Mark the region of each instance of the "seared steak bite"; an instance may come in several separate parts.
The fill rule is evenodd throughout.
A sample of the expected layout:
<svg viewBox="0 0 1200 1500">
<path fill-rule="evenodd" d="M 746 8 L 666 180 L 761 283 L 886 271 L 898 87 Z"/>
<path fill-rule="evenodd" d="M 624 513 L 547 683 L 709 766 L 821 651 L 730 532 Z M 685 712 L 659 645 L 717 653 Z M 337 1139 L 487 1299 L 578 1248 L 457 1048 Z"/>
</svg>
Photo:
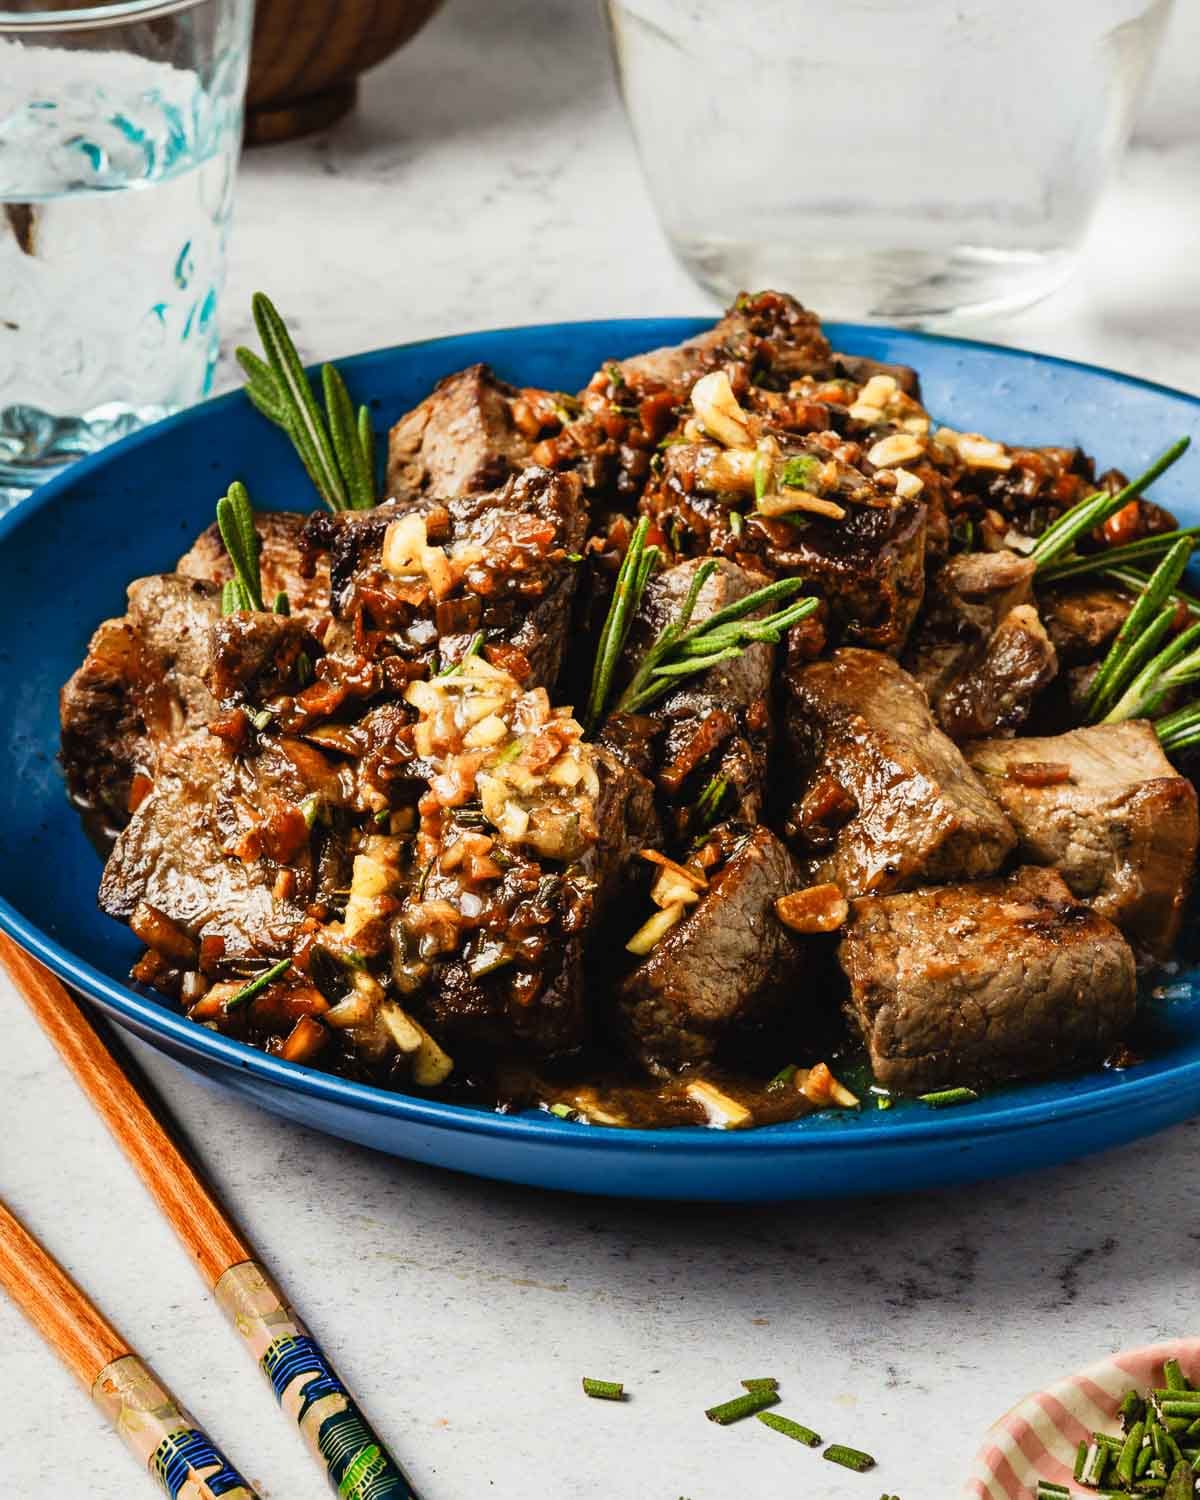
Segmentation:
<svg viewBox="0 0 1200 1500">
<path fill-rule="evenodd" d="M 205 939 L 218 940 L 220 959 L 277 957 L 290 952 L 306 908 L 316 893 L 317 867 L 301 803 L 313 789 L 309 773 L 316 752 L 306 746 L 268 740 L 254 757 L 226 755 L 212 735 L 200 730 L 179 740 L 160 755 L 152 787 L 119 837 L 105 867 L 99 893 L 100 905 L 109 915 L 127 920 L 144 904 L 187 934 L 198 950 Z M 275 885 L 281 868 L 291 872 L 285 888 Z M 337 787 L 331 767 L 327 773 L 326 797 Z"/>
<path fill-rule="evenodd" d="M 1134 596 L 1122 588 L 1089 579 L 1077 583 L 1071 582 L 1047 588 L 1039 593 L 1038 608 L 1049 637 L 1064 667 L 1091 663 L 1101 657 L 1118 633 L 1134 603 Z"/>
<path fill-rule="evenodd" d="M 923 613 L 905 653 L 905 664 L 924 689 L 941 727 L 957 741 L 1016 729 L 1027 718 L 1035 697 L 1056 675 L 1058 658 L 1032 603 L 1033 561 L 1006 550 L 992 553 L 963 553 L 950 558 L 929 580 Z"/>
<path fill-rule="evenodd" d="M 269 607 L 279 592 L 287 592 L 291 613 L 302 618 L 317 618 L 328 608 L 329 594 L 328 565 L 323 561 L 310 559 L 303 544 L 306 516 L 300 513 L 256 511 L 255 527 L 260 543 L 259 561 L 264 599 Z M 215 523 L 204 530 L 177 564 L 177 573 L 222 585 L 233 576 L 233 569 Z"/>
<path fill-rule="evenodd" d="M 135 580 L 128 588 L 128 614 L 102 624 L 93 637 L 85 660 L 60 693 L 61 757 L 71 798 L 81 809 L 98 813 L 105 827 L 114 833 L 124 825 L 152 776 L 159 748 L 172 743 L 188 725 L 204 721 L 217 707 L 207 680 L 210 631 L 219 617 L 219 588 L 175 573 Z"/>
<path fill-rule="evenodd" d="M 876 1079 L 881 1085 L 910 1093 L 963 1084 L 1001 1082 L 1101 1061 L 1132 1020 L 1135 1007 L 1135 966 L 1132 953 L 1116 928 L 1099 914 L 1077 903 L 1060 877 L 1049 869 L 1021 868 L 1007 878 L 854 900 L 837 955 L 849 982 L 848 1014 L 864 1036 Z"/>
<path fill-rule="evenodd" d="M 486 365 L 477 364 L 441 379 L 430 396 L 399 420 L 389 432 L 386 481 L 388 498 L 408 501 L 421 497 L 449 497 L 495 489 L 528 464 L 530 450 L 539 430 L 536 420 L 518 423 L 514 411 L 522 397 L 517 389 L 499 380 Z"/>
<path fill-rule="evenodd" d="M 789 671 L 787 725 L 798 777 L 797 798 L 788 824 L 795 850 L 805 861 L 810 882 L 836 882 L 847 896 L 901 890 L 920 883 L 978 878 L 996 871 L 1017 842 L 1013 828 L 955 745 L 936 727 L 921 689 L 894 661 L 883 654 L 843 647 L 830 658 Z"/>
<path fill-rule="evenodd" d="M 408 1005 L 449 1047 L 474 1057 L 556 1054 L 576 1050 L 588 1036 L 583 963 L 584 941 L 619 890 L 635 850 L 657 836 L 650 784 L 598 746 L 585 741 L 568 708 L 552 709 L 544 688 L 525 688 L 509 674 L 474 656 L 464 661 L 460 673 L 413 684 L 406 695 L 419 714 L 412 739 L 430 774 L 401 897 L 390 930 L 392 979 Z"/>
<path fill-rule="evenodd" d="M 921 482 L 900 470 L 881 469 L 869 474 L 862 448 L 826 431 L 799 438 L 766 426 L 727 393 L 716 411 L 701 400 L 699 386 L 693 394 L 698 415 L 686 425 L 684 440 L 665 449 L 659 477 L 647 487 L 641 505 L 673 551 L 684 556 L 723 555 L 770 577 L 801 576 L 828 602 L 831 637 L 896 652 L 902 647 L 921 603 L 925 581 L 925 507 L 920 498 Z"/>
<path fill-rule="evenodd" d="M 375 656 L 395 655 L 417 664 L 450 664 L 460 659 L 478 632 L 483 635 L 484 651 L 531 684 L 553 684 L 561 664 L 587 521 L 577 476 L 529 468 L 496 491 L 406 503 L 392 500 L 370 511 L 313 517 L 309 533 L 314 544 L 331 549 L 332 609 L 336 624 L 329 648 L 341 654 L 358 653 L 369 635 Z"/>
<path fill-rule="evenodd" d="M 707 787 L 721 820 L 732 819 L 752 825 L 758 822 L 763 803 L 771 712 L 771 685 L 775 648 L 767 642 L 753 644 L 741 654 L 689 679 L 645 712 L 661 730 L 654 740 L 654 778 L 671 810 L 677 836 L 685 838 L 695 822 L 696 802 Z M 629 659 L 630 671 L 662 629 L 677 617 L 702 559 L 669 568 L 649 583 L 633 633 Z M 769 581 L 722 559 L 699 593 L 691 619 L 694 626 Z"/>
<path fill-rule="evenodd" d="M 1075 895 L 1120 927 L 1129 940 L 1155 958 L 1166 958 L 1175 944 L 1190 889 L 1198 841 L 1197 795 L 1190 781 L 1174 772 L 1149 722 L 1134 721 L 1085 727 L 1052 737 L 979 742 L 965 747 L 965 753 L 1016 827 L 1022 859 L 1055 867 Z"/>
<path fill-rule="evenodd" d="M 620 1019 L 640 1060 L 651 1069 L 668 1071 L 713 1059 L 723 1044 L 741 1032 L 769 1021 L 785 1008 L 797 1005 L 804 948 L 776 916 L 774 902 L 804 884 L 789 853 L 768 828 L 761 826 L 749 831 L 728 827 L 721 832 L 721 864 L 708 878 L 697 900 L 620 985 L 617 1000 Z"/>
</svg>

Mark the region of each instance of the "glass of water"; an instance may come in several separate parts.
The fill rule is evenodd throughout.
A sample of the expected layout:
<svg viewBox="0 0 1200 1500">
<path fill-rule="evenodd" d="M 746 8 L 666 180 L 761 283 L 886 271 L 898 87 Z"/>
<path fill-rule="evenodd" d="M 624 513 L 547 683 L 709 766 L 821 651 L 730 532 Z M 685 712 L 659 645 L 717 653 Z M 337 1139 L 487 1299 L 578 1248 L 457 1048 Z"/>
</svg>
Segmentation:
<svg viewBox="0 0 1200 1500">
<path fill-rule="evenodd" d="M 0 75 L 0 511 L 72 460 L 208 394 L 218 349 L 217 315 L 241 129 L 253 0 L 135 0 L 90 4 L 0 0 Z"/>
<path fill-rule="evenodd" d="M 1068 275 L 1103 186 L 1127 141 L 1138 96 L 1173 0 L 791 0 L 606 0 L 618 75 L 652 195 L 674 249 L 695 277 L 725 298 L 739 288 L 782 287 L 827 315 L 913 323 L 958 315 L 989 316 L 1028 305 L 1057 287 Z"/>
</svg>

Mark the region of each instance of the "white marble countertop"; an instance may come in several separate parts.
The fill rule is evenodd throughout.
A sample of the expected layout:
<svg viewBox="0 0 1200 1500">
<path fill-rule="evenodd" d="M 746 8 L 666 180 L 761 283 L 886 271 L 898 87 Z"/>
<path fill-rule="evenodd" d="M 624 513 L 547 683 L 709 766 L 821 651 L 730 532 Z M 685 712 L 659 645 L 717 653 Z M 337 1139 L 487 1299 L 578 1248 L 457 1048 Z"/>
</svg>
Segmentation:
<svg viewBox="0 0 1200 1500">
<path fill-rule="evenodd" d="M 983 1427 L 1024 1392 L 1113 1349 L 1196 1330 L 1195 1273 L 1200 1226 L 1191 1191 L 1197 1124 L 1088 1162 L 991 1186 L 897 1199 L 760 1208 L 661 1207 L 570 1198 L 457 1178 L 284 1126 L 137 1047 L 214 1177 L 429 1500 L 571 1496 L 579 1500 L 771 1500 L 787 1494 L 870 1500 L 884 1487 L 908 1500 L 955 1496 Z M 424 335 L 552 318 L 701 311 L 710 305 L 671 261 L 651 213 L 616 100 L 597 16 L 582 0 L 454 0 L 416 44 L 367 79 L 360 112 L 328 137 L 252 154 L 242 173 L 225 326 L 242 338 L 250 290 L 268 287 L 293 322 L 306 355 L 328 357 Z M 318 1500 L 325 1488 L 156 1213 L 6 983 L 0 984 L 9 1023 L 0 1055 L 0 1189 L 273 1500 Z M 1078 280 L 1050 303 L 980 335 L 1103 363 L 1200 391 L 1200 144 L 1163 129 L 1161 110 L 1101 212 Z M 80 1393 L 7 1302 L 0 1300 L 0 1495 L 116 1500 L 152 1492 Z M 793 1444 L 705 1422 L 703 1408 L 755 1373 L 782 1377 L 789 1413 L 882 1459 L 872 1476 L 843 1473 Z M 635 1397 L 622 1407 L 582 1400 L 577 1379 L 587 1372 L 623 1378 Z"/>
</svg>

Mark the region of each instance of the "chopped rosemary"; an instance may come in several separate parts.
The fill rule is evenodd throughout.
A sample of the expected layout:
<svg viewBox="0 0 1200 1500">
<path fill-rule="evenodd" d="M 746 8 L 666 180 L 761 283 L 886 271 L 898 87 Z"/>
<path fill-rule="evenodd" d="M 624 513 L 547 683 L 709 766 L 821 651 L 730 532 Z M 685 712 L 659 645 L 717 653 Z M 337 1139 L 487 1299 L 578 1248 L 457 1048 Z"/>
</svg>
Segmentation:
<svg viewBox="0 0 1200 1500">
<path fill-rule="evenodd" d="M 564 1120 L 569 1120 L 574 1118 L 575 1112 L 572 1107 L 564 1103 L 559 1102 L 553 1104 L 548 1107 L 548 1112 L 558 1118 Z"/>
<path fill-rule="evenodd" d="M 583 1377 L 582 1386 L 585 1395 L 597 1399 L 620 1401 L 624 1399 L 624 1383 Z"/>
<path fill-rule="evenodd" d="M 805 1445 L 814 1448 L 820 1446 L 822 1439 L 818 1433 L 791 1419 L 772 1412 L 760 1412 L 756 1414 L 758 1420 L 773 1430 Z"/>
<path fill-rule="evenodd" d="M 798 1071 L 797 1064 L 788 1064 L 769 1080 L 766 1088 L 772 1092 L 788 1086 L 794 1079 Z"/>
<path fill-rule="evenodd" d="M 281 616 L 290 616 L 291 612 L 290 601 L 286 591 L 278 591 L 275 596 L 272 607 L 272 612 Z"/>
<path fill-rule="evenodd" d="M 1140 475 L 1115 494 L 1099 493 L 1086 497 L 1071 507 L 1044 531 L 1030 555 L 1039 571 L 1071 549 L 1079 538 L 1103 523 L 1132 500 L 1179 459 L 1190 445 L 1190 438 L 1183 436 L 1175 442 Z"/>
<path fill-rule="evenodd" d="M 255 528 L 253 508 L 245 484 L 235 480 L 216 506 L 217 526 L 234 571 L 234 577 L 226 582 L 222 589 L 221 604 L 223 615 L 240 611 L 260 611 L 264 610 L 259 563 L 260 542 Z"/>
<path fill-rule="evenodd" d="M 919 1101 L 935 1108 L 948 1107 L 975 1101 L 979 1098 L 979 1093 L 968 1087 L 956 1087 L 943 1090 L 934 1091 L 917 1096 Z"/>
<path fill-rule="evenodd" d="M 253 314 L 266 359 L 241 346 L 235 351 L 246 377 L 247 396 L 261 413 L 284 430 L 292 442 L 321 499 L 334 511 L 372 508 L 377 502 L 374 443 L 368 407 L 360 406 L 356 414 L 343 378 L 334 366 L 326 363 L 320 372 L 326 412 L 321 411 L 285 323 L 268 297 L 259 291 L 252 298 Z"/>
<path fill-rule="evenodd" d="M 832 1444 L 824 1450 L 822 1457 L 841 1466 L 862 1473 L 875 1466 L 876 1461 L 870 1454 L 839 1444 Z"/>
<path fill-rule="evenodd" d="M 708 1419 L 719 1425 L 728 1425 L 732 1423 L 757 1414 L 768 1407 L 778 1403 L 779 1397 L 775 1390 L 762 1390 L 748 1393 L 707 1409 L 705 1414 Z"/>
<path fill-rule="evenodd" d="M 466 649 L 457 661 L 451 665 L 440 669 L 434 676 L 441 677 L 448 677 L 460 674 L 464 663 L 467 659 L 480 653 L 484 640 L 483 632 L 476 632 L 472 637 Z"/>
<path fill-rule="evenodd" d="M 775 1377 L 756 1378 L 744 1379 L 740 1382 L 745 1389 L 750 1392 L 761 1391 L 778 1391 L 779 1383 Z"/>
<path fill-rule="evenodd" d="M 779 481 L 784 487 L 798 489 L 807 489 L 821 467 L 821 461 L 810 455 L 787 458 L 779 470 Z"/>
<path fill-rule="evenodd" d="M 252 999 L 285 973 L 291 966 L 293 960 L 289 957 L 281 960 L 250 981 L 224 1002 L 223 1010 L 227 1013 Z"/>
</svg>

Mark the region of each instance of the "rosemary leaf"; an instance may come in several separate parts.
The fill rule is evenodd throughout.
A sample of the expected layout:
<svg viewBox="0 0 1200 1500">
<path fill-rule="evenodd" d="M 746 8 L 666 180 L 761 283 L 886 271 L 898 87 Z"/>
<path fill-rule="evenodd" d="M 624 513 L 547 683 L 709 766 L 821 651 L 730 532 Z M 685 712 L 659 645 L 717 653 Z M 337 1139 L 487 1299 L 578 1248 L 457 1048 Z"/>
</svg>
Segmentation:
<svg viewBox="0 0 1200 1500">
<path fill-rule="evenodd" d="M 349 501 L 322 416 L 293 342 L 281 317 L 268 297 L 257 291 L 252 300 L 254 320 L 269 364 L 278 381 L 289 410 L 288 430 L 301 450 L 301 456 L 323 500 L 335 511 L 349 508 Z"/>
<path fill-rule="evenodd" d="M 1130 563 L 1154 561 L 1168 552 L 1177 541 L 1186 537 L 1200 538 L 1200 526 L 1193 526 L 1142 538 L 1119 547 L 1111 548 L 1050 564 L 1041 570 L 1038 581 L 1047 583 L 1089 574 L 1108 572 Z"/>
<path fill-rule="evenodd" d="M 371 492 L 374 496 L 379 493 L 376 481 L 376 463 L 375 436 L 369 407 L 365 404 L 359 406 L 357 416 L 358 439 L 366 471 L 370 479 Z"/>
<path fill-rule="evenodd" d="M 371 509 L 375 503 L 374 478 L 367 466 L 360 441 L 358 421 L 344 379 L 332 364 L 324 364 L 321 374 L 330 434 L 335 456 L 348 495 L 349 509 Z"/>
<path fill-rule="evenodd" d="M 659 555 L 657 547 L 646 548 L 645 541 L 649 526 L 649 517 L 642 517 L 633 532 L 617 576 L 612 598 L 597 644 L 592 677 L 583 722 L 589 732 L 595 729 L 603 716 L 610 695 L 617 664 L 624 650 L 633 619 Z"/>
<path fill-rule="evenodd" d="M 1142 491 L 1177 461 L 1190 445 L 1190 437 L 1184 436 L 1177 440 L 1140 475 L 1114 495 L 1098 493 L 1079 501 L 1044 531 L 1030 555 L 1039 570 L 1070 550 L 1078 538 L 1102 524 Z"/>
<path fill-rule="evenodd" d="M 241 593 L 236 579 L 232 578 L 225 581 L 222 587 L 220 609 L 222 616 L 233 614 L 242 608 Z"/>
<path fill-rule="evenodd" d="M 259 566 L 259 542 L 255 527 L 253 511 L 247 490 L 240 481 L 235 481 L 217 503 L 216 514 L 218 528 L 233 568 L 239 609 L 260 610 L 264 609 Z M 226 602 L 226 590 L 222 590 L 222 608 Z"/>
<path fill-rule="evenodd" d="M 283 975 L 291 966 L 293 960 L 289 957 L 281 960 L 247 983 L 224 1003 L 223 1009 L 227 1013 L 245 1003 L 261 992 Z"/>
<path fill-rule="evenodd" d="M 1193 538 L 1183 538 L 1175 543 L 1151 576 L 1109 649 L 1091 686 L 1088 701 L 1088 715 L 1092 720 L 1099 715 L 1127 683 L 1130 675 L 1126 670 L 1126 660 L 1140 635 L 1149 628 L 1156 628 L 1157 618 L 1187 565 L 1194 545 Z"/>
<path fill-rule="evenodd" d="M 1200 621 L 1184 631 L 1145 665 L 1129 685 L 1120 699 L 1105 716 L 1102 722 L 1113 723 L 1144 716 L 1153 716 L 1173 689 L 1195 680 L 1200 672 Z"/>
</svg>

